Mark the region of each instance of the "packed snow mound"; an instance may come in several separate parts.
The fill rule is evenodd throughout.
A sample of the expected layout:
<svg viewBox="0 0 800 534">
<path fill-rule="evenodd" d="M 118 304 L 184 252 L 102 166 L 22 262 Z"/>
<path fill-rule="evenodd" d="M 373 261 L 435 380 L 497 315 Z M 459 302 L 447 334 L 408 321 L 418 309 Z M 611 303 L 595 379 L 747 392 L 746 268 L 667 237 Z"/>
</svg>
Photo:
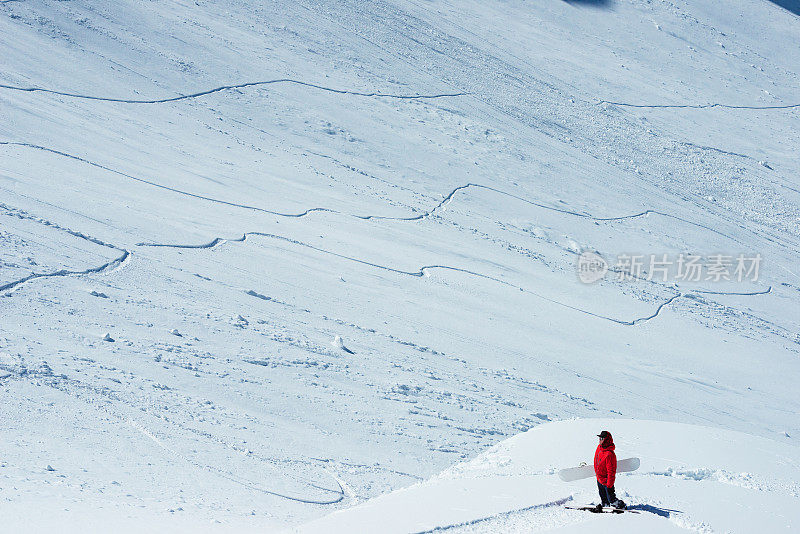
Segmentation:
<svg viewBox="0 0 800 534">
<path fill-rule="evenodd" d="M 296 529 L 301 533 L 372 532 L 397 533 L 438 531 L 457 532 L 528 532 L 553 529 L 558 532 L 672 532 L 684 529 L 699 532 L 797 532 L 800 527 L 798 450 L 795 446 L 737 432 L 687 424 L 617 419 L 575 419 L 544 424 L 505 440 L 470 461 L 459 463 L 431 479 L 334 513 Z M 635 472 L 618 474 L 616 492 L 638 514 L 602 515 L 567 509 L 563 505 L 579 505 L 598 501 L 594 478 L 566 483 L 557 478 L 558 469 L 591 462 L 599 431 L 608 430 L 614 435 L 618 458 L 640 457 L 642 466 Z"/>
</svg>

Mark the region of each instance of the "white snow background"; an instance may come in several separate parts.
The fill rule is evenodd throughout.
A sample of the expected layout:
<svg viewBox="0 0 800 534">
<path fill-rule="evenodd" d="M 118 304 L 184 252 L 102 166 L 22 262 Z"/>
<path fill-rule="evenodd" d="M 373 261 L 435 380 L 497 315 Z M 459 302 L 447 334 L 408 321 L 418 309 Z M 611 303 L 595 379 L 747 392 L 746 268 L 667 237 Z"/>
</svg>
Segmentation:
<svg viewBox="0 0 800 534">
<path fill-rule="evenodd" d="M 267 532 L 285 529 L 320 532 L 529 532 L 551 529 L 562 532 L 797 532 L 800 528 L 800 396 L 800 9 L 790 1 L 613 0 L 549 1 L 404 0 L 188 1 L 4 0 L 0 6 L 0 528 L 8 532 Z M 761 254 L 760 280 L 745 282 L 617 281 L 616 272 L 594 285 L 579 282 L 575 262 L 583 250 L 611 259 L 620 254 Z M 591 459 L 601 429 L 614 432 L 619 457 L 640 456 L 643 467 L 618 479 L 617 491 L 639 514 L 594 515 L 562 507 L 596 501 L 593 479 L 563 484 L 556 471 Z"/>
</svg>

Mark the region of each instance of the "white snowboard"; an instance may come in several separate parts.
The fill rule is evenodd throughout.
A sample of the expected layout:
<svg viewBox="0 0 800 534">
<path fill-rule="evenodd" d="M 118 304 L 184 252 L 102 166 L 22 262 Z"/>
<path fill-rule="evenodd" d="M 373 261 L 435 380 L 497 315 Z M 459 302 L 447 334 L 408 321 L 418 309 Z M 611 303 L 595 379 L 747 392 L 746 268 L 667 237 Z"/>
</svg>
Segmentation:
<svg viewBox="0 0 800 534">
<path fill-rule="evenodd" d="M 593 477 L 595 474 L 593 465 L 586 465 L 583 466 L 568 468 L 560 470 L 558 474 L 562 481 L 568 482 Z M 640 458 L 628 458 L 617 461 L 617 473 L 634 471 L 638 469 L 640 465 Z"/>
</svg>

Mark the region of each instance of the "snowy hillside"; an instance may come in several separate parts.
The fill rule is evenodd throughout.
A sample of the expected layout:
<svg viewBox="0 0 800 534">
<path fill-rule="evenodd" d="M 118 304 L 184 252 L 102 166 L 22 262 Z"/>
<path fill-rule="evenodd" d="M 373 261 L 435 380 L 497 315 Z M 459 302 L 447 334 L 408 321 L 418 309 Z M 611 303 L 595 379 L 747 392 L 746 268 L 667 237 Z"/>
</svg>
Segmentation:
<svg viewBox="0 0 800 534">
<path fill-rule="evenodd" d="M 560 421 L 609 417 L 643 467 L 623 480 L 641 515 L 576 519 L 640 528 L 753 531 L 736 507 L 797 528 L 797 515 L 776 515 L 798 505 L 800 333 L 800 12 L 792 2 L 672 0 L 543 1 L 404 0 L 190 1 L 7 0 L 0 2 L 0 277 L 0 494 L 5 526 L 16 531 L 139 531 L 273 531 L 356 517 L 374 504 L 381 516 L 412 518 L 407 506 L 429 505 L 416 530 L 492 518 L 462 526 L 477 531 L 537 529 L 571 523 L 575 515 L 547 504 L 596 499 L 588 486 L 552 486 L 550 471 L 591 457 L 596 424 Z M 452 513 L 453 498 L 423 489 L 466 480 L 474 505 L 469 514 Z M 700 446 L 671 456 L 677 445 L 660 433 L 679 427 Z M 701 258 L 699 276 L 680 276 L 687 257 Z M 578 268 L 609 267 L 593 284 Z M 490 463 L 509 446 L 510 467 Z M 681 510 L 663 522 L 662 509 Z"/>
<path fill-rule="evenodd" d="M 328 533 L 361 531 L 376 532 L 529 532 L 539 530 L 559 532 L 756 532 L 796 532 L 800 521 L 797 503 L 800 476 L 795 447 L 739 433 L 689 425 L 636 420 L 585 419 L 549 423 L 510 438 L 468 462 L 460 463 L 432 479 L 332 514 L 301 527 L 296 531 Z M 638 472 L 619 475 L 616 485 L 634 512 L 622 516 L 598 515 L 563 508 L 596 500 L 594 479 L 565 483 L 555 476 L 560 466 L 575 465 L 582 460 L 591 462 L 592 435 L 600 428 L 607 428 L 620 437 L 616 448 L 621 457 L 634 453 L 641 455 L 642 464 Z"/>
</svg>

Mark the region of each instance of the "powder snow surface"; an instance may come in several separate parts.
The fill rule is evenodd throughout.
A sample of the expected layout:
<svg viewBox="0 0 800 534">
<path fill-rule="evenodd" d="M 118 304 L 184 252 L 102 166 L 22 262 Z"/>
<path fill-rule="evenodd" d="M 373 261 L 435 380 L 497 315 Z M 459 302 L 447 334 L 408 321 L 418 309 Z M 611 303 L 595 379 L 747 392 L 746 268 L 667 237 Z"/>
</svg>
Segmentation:
<svg viewBox="0 0 800 534">
<path fill-rule="evenodd" d="M 0 456 L 1 528 L 16 532 L 259 532 L 298 528 L 384 532 L 446 528 L 469 532 L 571 530 L 742 532 L 798 531 L 800 324 L 800 19 L 790 2 L 672 0 L 496 1 L 474 0 L 114 1 L 0 0 Z M 638 280 L 620 280 L 614 270 L 593 285 L 579 281 L 577 263 L 584 252 L 615 265 L 618 257 L 760 256 L 758 280 L 666 279 L 648 264 Z M 643 467 L 619 478 L 619 492 L 640 514 L 594 516 L 562 508 L 595 500 L 592 479 L 565 485 L 554 472 L 590 459 L 601 426 L 616 433 L 620 457 L 639 456 Z"/>
</svg>

